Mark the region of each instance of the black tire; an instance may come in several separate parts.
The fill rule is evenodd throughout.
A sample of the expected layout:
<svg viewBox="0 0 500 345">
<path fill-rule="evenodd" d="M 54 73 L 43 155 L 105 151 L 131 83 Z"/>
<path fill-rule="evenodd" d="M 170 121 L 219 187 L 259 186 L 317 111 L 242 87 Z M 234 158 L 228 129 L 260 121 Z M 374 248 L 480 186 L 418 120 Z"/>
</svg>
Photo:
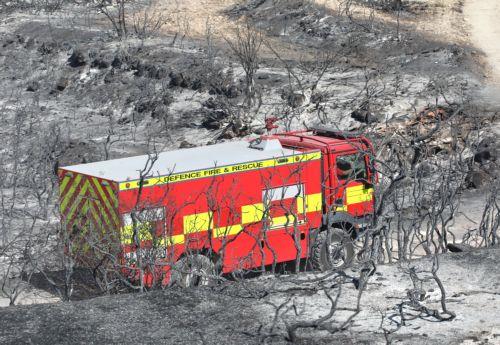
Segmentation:
<svg viewBox="0 0 500 345">
<path fill-rule="evenodd" d="M 191 254 L 183 257 L 173 265 L 171 274 L 170 285 L 176 285 L 185 288 L 200 286 L 205 286 L 214 285 L 216 282 L 215 276 L 216 276 L 215 264 L 207 256 L 200 254 Z"/>
<path fill-rule="evenodd" d="M 319 233 L 311 249 L 310 261 L 313 269 L 323 271 L 344 269 L 350 266 L 354 257 L 354 246 L 348 234 L 338 229 L 331 229 Z"/>
</svg>

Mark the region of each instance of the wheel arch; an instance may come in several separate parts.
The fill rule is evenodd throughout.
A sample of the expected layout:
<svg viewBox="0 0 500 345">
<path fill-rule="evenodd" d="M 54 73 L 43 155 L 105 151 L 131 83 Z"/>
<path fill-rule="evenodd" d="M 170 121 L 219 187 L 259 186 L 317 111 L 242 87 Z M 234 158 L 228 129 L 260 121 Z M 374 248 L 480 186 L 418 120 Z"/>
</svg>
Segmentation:
<svg viewBox="0 0 500 345">
<path fill-rule="evenodd" d="M 351 235 L 356 232 L 356 224 L 358 223 L 357 219 L 348 213 L 343 211 L 338 212 L 330 212 L 326 218 L 328 220 L 321 226 L 320 232 L 327 230 L 331 228 L 339 229 Z"/>
</svg>

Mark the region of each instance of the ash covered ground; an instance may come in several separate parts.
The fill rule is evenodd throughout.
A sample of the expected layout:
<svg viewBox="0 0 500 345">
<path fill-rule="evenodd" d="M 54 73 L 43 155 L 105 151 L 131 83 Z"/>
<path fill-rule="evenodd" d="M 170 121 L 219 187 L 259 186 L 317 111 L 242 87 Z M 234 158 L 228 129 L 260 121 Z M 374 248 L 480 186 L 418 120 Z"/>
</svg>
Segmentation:
<svg viewBox="0 0 500 345">
<path fill-rule="evenodd" d="M 214 288 L 158 291 L 145 294 L 130 294 L 101 297 L 85 301 L 44 305 L 9 307 L 0 309 L 1 320 L 0 339 L 3 344 L 40 344 L 95 343 L 150 344 L 154 343 L 207 344 L 252 344 L 265 343 L 276 344 L 287 343 L 283 322 L 298 319 L 307 320 L 310 315 L 289 310 L 271 330 L 276 306 L 290 298 L 295 299 L 299 308 L 322 315 L 327 314 L 329 302 L 323 293 L 314 289 L 314 282 L 306 286 L 294 283 L 294 277 L 286 276 L 279 278 L 263 277 L 247 282 Z M 500 312 L 498 267 L 500 256 L 498 248 L 467 253 L 447 254 L 441 258 L 441 275 L 443 284 L 449 287 L 447 299 L 450 308 L 458 314 L 452 322 L 442 323 L 412 309 L 400 331 L 386 336 L 393 343 L 410 344 L 497 344 L 500 340 L 500 330 L 497 320 Z M 384 333 L 394 329 L 401 320 L 399 316 L 400 303 L 408 301 L 405 294 L 414 287 L 405 271 L 408 267 L 385 265 L 379 267 L 362 299 L 364 307 L 349 329 L 332 335 L 324 330 L 305 331 L 299 344 L 386 344 Z M 425 277 L 430 264 L 429 260 L 421 259 L 410 264 L 423 280 L 424 298 L 422 304 L 431 308 L 439 304 L 438 288 Z M 358 291 L 353 284 L 345 285 L 341 307 L 349 307 L 355 304 Z M 349 315 L 347 311 L 338 311 L 328 324 L 340 325 Z M 300 279 L 315 279 L 314 274 L 303 274 Z M 406 311 L 411 310 L 411 306 L 403 306 Z"/>
</svg>

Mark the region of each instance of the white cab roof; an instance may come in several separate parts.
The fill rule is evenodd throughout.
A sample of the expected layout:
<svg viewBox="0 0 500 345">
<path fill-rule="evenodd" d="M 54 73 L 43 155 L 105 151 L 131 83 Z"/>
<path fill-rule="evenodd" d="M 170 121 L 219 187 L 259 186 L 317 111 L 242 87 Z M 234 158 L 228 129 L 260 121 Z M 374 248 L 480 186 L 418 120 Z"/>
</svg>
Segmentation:
<svg viewBox="0 0 500 345">
<path fill-rule="evenodd" d="M 148 176 L 165 176 L 170 174 L 210 168 L 248 162 L 257 161 L 288 156 L 298 153 L 299 152 L 289 149 L 283 148 L 277 139 L 271 139 L 272 143 L 263 146 L 262 149 L 250 148 L 248 141 L 238 141 L 198 147 L 183 149 L 159 153 L 158 158 L 155 162 Z M 106 179 L 117 182 L 124 182 L 130 180 L 135 180 L 140 178 L 140 171 L 144 171 L 149 158 L 148 154 L 126 158 L 110 160 L 64 167 L 63 169 L 83 174 Z"/>
</svg>

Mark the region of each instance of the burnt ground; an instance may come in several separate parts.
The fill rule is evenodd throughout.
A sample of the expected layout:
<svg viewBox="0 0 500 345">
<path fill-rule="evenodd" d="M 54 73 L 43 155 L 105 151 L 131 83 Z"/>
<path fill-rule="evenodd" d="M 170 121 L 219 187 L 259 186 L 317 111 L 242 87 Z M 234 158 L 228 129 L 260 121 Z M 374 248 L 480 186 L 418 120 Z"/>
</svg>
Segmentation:
<svg viewBox="0 0 500 345">
<path fill-rule="evenodd" d="M 172 45 L 172 32 L 146 39 L 132 38 L 119 42 L 102 17 L 89 14 L 87 9 L 76 6 L 65 7 L 54 13 L 9 12 L 0 23 L 0 62 L 4 67 L 0 73 L 0 105 L 8 117 L 21 107 L 33 118 L 42 118 L 41 127 L 57 126 L 62 129 L 65 144 L 57 154 L 60 164 L 71 164 L 146 153 L 149 149 L 148 144 L 153 138 L 160 150 L 177 148 L 184 140 L 196 146 L 262 132 L 265 116 L 287 114 L 291 121 L 283 120 L 282 126 L 297 128 L 323 121 L 343 129 L 366 129 L 365 124 L 350 117 L 352 111 L 365 106 L 368 100 L 373 119 L 382 122 L 415 117 L 417 112 L 429 104 L 468 101 L 468 95 L 482 83 L 482 70 L 477 63 L 479 53 L 463 39 L 439 36 L 422 24 L 429 20 L 440 24 L 445 13 L 453 20 L 453 31 L 464 27 L 458 7 L 443 8 L 433 4 L 421 7 L 411 5 L 402 12 L 401 28 L 397 28 L 391 15 L 384 13 L 369 23 L 365 17 L 346 18 L 333 9 L 305 1 L 292 1 L 293 5 L 279 5 L 271 8 L 272 1 L 246 1 L 237 6 L 229 6 L 222 12 L 227 21 L 236 21 L 247 16 L 255 26 L 266 32 L 266 39 L 295 70 L 305 87 L 310 87 L 318 72 L 318 67 L 310 66 L 327 50 L 335 51 L 329 68 L 314 91 L 297 89 L 281 62 L 264 46 L 256 80 L 262 95 L 262 105 L 251 118 L 247 128 L 234 128 L 220 138 L 242 98 L 244 83 L 242 69 L 227 48 L 221 34 L 214 38 L 216 67 L 208 66 L 205 38 L 194 35 Z M 295 92 L 305 93 L 296 103 L 289 95 Z M 433 24 L 438 32 L 452 29 Z M 108 135 L 111 143 L 108 152 L 104 152 Z M 324 114 L 318 116 L 318 107 Z"/>
<path fill-rule="evenodd" d="M 289 276 L 278 278 L 260 277 L 241 285 L 234 283 L 213 288 L 157 291 L 148 293 L 107 296 L 79 302 L 10 307 L 0 309 L 0 343 L 5 344 L 138 344 L 257 344 L 262 340 L 268 343 L 286 343 L 282 322 L 278 322 L 272 337 L 265 337 L 274 314 L 270 303 L 276 304 L 290 297 L 302 300 L 298 317 L 291 312 L 282 316 L 286 320 L 314 315 L 322 315 L 327 310 L 324 296 L 318 292 L 290 290 L 286 293 L 280 292 L 292 287 Z M 440 321 L 405 308 L 408 319 L 398 332 L 388 335 L 393 343 L 416 344 L 498 344 L 500 340 L 500 327 L 497 320 L 500 310 L 500 277 L 497 269 L 500 262 L 500 250 L 491 248 L 472 252 L 441 255 L 439 275 L 447 289 L 446 303 L 449 309 L 457 314 L 453 321 Z M 303 344 L 365 344 L 386 343 L 380 325 L 387 330 L 395 330 L 396 324 L 388 321 L 392 316 L 397 322 L 398 306 L 413 287 L 410 278 L 399 265 L 384 265 L 379 267 L 362 299 L 363 305 L 361 314 L 356 317 L 348 330 L 332 334 L 318 330 L 297 332 Z M 420 277 L 424 279 L 423 288 L 425 295 L 422 304 L 433 309 L 438 304 L 439 296 L 437 286 L 426 278 L 425 272 L 429 267 L 429 261 L 424 259 L 410 263 Z M 345 284 L 344 295 L 338 307 L 352 306 L 357 292 L 352 284 Z M 330 321 L 336 325 L 346 317 L 340 310 Z M 301 274 L 298 279 L 312 278 L 312 274 Z M 250 292 L 261 291 L 255 297 Z M 381 324 L 381 315 L 387 318 Z"/>
</svg>

